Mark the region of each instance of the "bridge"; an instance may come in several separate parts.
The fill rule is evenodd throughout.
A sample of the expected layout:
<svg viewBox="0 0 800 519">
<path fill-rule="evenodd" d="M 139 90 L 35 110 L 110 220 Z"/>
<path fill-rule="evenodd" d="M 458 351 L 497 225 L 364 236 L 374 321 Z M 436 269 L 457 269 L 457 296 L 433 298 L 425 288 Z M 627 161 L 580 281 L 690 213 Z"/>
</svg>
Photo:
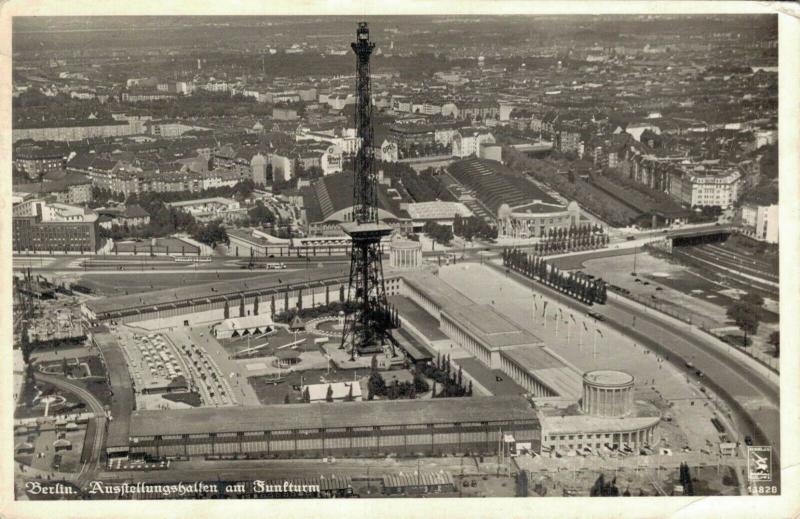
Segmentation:
<svg viewBox="0 0 800 519">
<path fill-rule="evenodd" d="M 670 247 L 676 247 L 700 245 L 708 243 L 716 243 L 726 241 L 731 234 L 736 230 L 732 225 L 715 225 L 708 227 L 701 227 L 675 230 L 667 232 L 665 238 L 669 243 Z"/>
</svg>

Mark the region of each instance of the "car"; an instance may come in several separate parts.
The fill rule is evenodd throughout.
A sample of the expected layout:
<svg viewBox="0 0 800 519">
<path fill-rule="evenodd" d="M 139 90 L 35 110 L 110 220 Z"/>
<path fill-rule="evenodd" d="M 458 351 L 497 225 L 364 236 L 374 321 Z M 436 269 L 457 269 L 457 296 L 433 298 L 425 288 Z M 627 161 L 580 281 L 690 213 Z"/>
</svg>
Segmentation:
<svg viewBox="0 0 800 519">
<path fill-rule="evenodd" d="M 635 240 L 635 236 L 627 236 L 626 239 L 627 241 L 631 241 Z"/>
<path fill-rule="evenodd" d="M 649 281 L 645 281 L 644 280 L 643 285 L 646 286 L 650 285 L 650 282 Z"/>
<path fill-rule="evenodd" d="M 663 289 L 663 288 L 659 286 L 654 289 L 657 291 L 662 291 Z"/>
<path fill-rule="evenodd" d="M 635 277 L 635 282 L 637 283 L 641 283 L 641 279 L 637 277 L 636 279 Z"/>
<path fill-rule="evenodd" d="M 752 446 L 753 444 L 753 440 L 751 435 L 745 435 L 744 439 L 744 443 L 749 446 Z"/>
<path fill-rule="evenodd" d="M 700 370 L 698 370 L 694 373 L 700 378 L 702 378 L 704 377 L 704 373 Z"/>
</svg>

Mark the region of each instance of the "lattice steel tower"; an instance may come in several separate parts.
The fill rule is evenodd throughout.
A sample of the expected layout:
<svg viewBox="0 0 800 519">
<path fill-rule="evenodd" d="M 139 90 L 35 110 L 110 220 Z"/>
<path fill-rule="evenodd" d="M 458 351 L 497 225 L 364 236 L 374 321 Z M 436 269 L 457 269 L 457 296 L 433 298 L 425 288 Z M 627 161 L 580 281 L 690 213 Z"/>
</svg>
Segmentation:
<svg viewBox="0 0 800 519">
<path fill-rule="evenodd" d="M 352 359 L 357 353 L 364 354 L 380 352 L 392 325 L 392 321 L 387 302 L 384 283 L 380 242 L 382 237 L 392 234 L 392 227 L 379 222 L 377 201 L 378 186 L 373 161 L 373 131 L 371 117 L 372 107 L 370 89 L 370 57 L 376 45 L 369 40 L 369 30 L 366 22 L 360 22 L 356 34 L 356 41 L 351 44 L 357 58 L 355 123 L 361 143 L 355 162 L 352 219 L 341 226 L 352 240 L 348 298 L 352 312 L 346 316 L 341 347 L 350 349 Z"/>
</svg>

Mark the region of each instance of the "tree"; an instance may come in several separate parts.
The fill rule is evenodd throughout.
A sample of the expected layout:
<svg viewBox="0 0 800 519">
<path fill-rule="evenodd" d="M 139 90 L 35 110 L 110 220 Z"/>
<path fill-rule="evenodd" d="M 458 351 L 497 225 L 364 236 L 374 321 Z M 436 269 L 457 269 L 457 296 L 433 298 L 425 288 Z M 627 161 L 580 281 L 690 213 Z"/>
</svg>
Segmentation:
<svg viewBox="0 0 800 519">
<path fill-rule="evenodd" d="M 271 294 L 270 307 L 270 312 L 271 318 L 273 318 L 274 319 L 276 311 L 276 306 L 274 293 L 272 296 Z"/>
<path fill-rule="evenodd" d="M 432 398 L 436 398 L 437 396 L 437 384 L 435 380 L 434 381 L 432 387 Z"/>
<path fill-rule="evenodd" d="M 728 309 L 726 313 L 727 317 L 733 320 L 736 325 L 744 334 L 743 343 L 743 347 L 746 347 L 748 343 L 748 334 L 752 335 L 756 333 L 758 329 L 760 317 L 760 313 L 759 308 L 751 304 L 740 301 L 736 301 Z"/>
<path fill-rule="evenodd" d="M 303 401 L 307 403 L 310 403 L 310 393 L 308 387 L 305 387 L 303 391 Z"/>
<path fill-rule="evenodd" d="M 28 321 L 24 320 L 20 332 L 21 342 L 20 347 L 23 360 L 26 366 L 31 364 L 31 355 L 33 351 L 33 348 L 30 341 L 28 325 Z"/>
<path fill-rule="evenodd" d="M 343 303 L 345 300 L 345 296 L 344 285 L 340 285 L 339 294 L 339 301 Z"/>
<path fill-rule="evenodd" d="M 226 300 L 224 304 L 224 319 L 229 319 L 230 317 L 230 313 L 229 304 L 227 300 Z"/>
<path fill-rule="evenodd" d="M 286 393 L 284 400 L 284 404 L 290 404 L 290 396 L 287 394 Z"/>
<path fill-rule="evenodd" d="M 780 354 L 780 331 L 774 331 L 769 335 L 768 343 L 774 347 L 774 356 L 779 358 Z"/>
<path fill-rule="evenodd" d="M 762 307 L 764 303 L 764 298 L 758 294 L 750 292 L 740 297 L 740 301 L 750 304 L 756 307 Z"/>
<path fill-rule="evenodd" d="M 331 385 L 329 384 L 327 389 L 326 396 L 326 401 L 329 402 L 333 402 L 333 390 Z"/>
<path fill-rule="evenodd" d="M 240 299 L 240 307 L 239 309 L 240 315 L 238 316 L 243 317 L 245 316 L 245 300 L 244 296 L 241 296 Z"/>
<path fill-rule="evenodd" d="M 517 473 L 516 482 L 516 497 L 528 497 L 528 485 L 529 487 L 528 478 L 528 474 L 526 470 L 521 470 Z"/>
<path fill-rule="evenodd" d="M 353 393 L 353 388 L 352 383 L 349 387 L 348 395 L 346 396 L 345 401 L 350 402 L 351 402 L 354 400 Z"/>
<path fill-rule="evenodd" d="M 259 298 L 257 295 L 254 300 L 254 304 L 253 315 L 256 315 L 257 317 L 259 310 Z"/>
<path fill-rule="evenodd" d="M 376 396 L 386 396 L 386 384 L 384 379 L 380 373 L 376 371 L 371 374 L 368 381 L 368 389 L 370 394 Z"/>
<path fill-rule="evenodd" d="M 616 485 L 616 477 L 610 482 L 606 482 L 603 474 L 601 473 L 590 490 L 590 496 L 595 497 L 600 496 L 604 497 L 609 496 L 619 496 L 619 491 Z"/>
</svg>

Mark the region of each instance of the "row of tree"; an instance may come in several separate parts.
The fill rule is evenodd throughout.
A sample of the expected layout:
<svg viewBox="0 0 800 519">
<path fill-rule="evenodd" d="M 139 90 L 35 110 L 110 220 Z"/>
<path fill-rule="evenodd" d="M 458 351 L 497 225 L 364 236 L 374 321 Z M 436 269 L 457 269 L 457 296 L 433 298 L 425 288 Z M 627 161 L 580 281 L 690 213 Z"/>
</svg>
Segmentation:
<svg viewBox="0 0 800 519">
<path fill-rule="evenodd" d="M 454 235 L 458 236 L 470 241 L 477 237 L 482 239 L 491 240 L 496 239 L 498 235 L 497 228 L 490 225 L 482 218 L 472 216 L 464 218 L 457 214 L 454 219 L 452 231 Z"/>
<path fill-rule="evenodd" d="M 437 243 L 444 245 L 448 245 L 454 237 L 452 227 L 445 225 L 441 225 L 431 221 L 429 221 L 424 224 L 423 230 L 427 235 Z"/>
<path fill-rule="evenodd" d="M 527 277 L 541 282 L 584 303 L 591 304 L 604 304 L 607 300 L 607 284 L 601 279 L 590 278 L 579 273 L 565 273 L 542 258 L 538 256 L 531 255 L 519 249 L 507 249 L 503 250 L 503 261 L 504 265 L 521 273 Z"/>
<path fill-rule="evenodd" d="M 422 394 L 430 390 L 430 386 L 423 376 L 418 371 L 414 371 L 412 381 L 406 381 L 400 382 L 395 379 L 391 384 L 387 384 L 384 378 L 378 370 L 377 356 L 372 356 L 371 371 L 368 381 L 368 400 L 372 400 L 377 396 L 391 400 L 402 399 L 415 399 L 418 394 Z"/>
<path fill-rule="evenodd" d="M 168 203 L 202 197 L 214 197 L 218 196 L 242 199 L 253 193 L 254 185 L 251 180 L 245 180 L 233 186 L 223 186 L 211 188 L 200 192 L 187 191 L 164 193 L 148 192 L 131 194 L 124 201 L 126 205 L 139 205 L 149 214 L 150 220 L 148 224 L 133 228 L 115 226 L 109 231 L 101 228 L 101 237 L 109 237 L 117 240 L 125 238 L 144 238 L 168 236 L 177 232 L 189 233 L 194 239 L 213 246 L 222 243 L 228 243 L 227 235 L 219 222 L 201 223 L 196 220 L 193 215 L 166 205 Z M 257 204 L 247 215 L 251 224 L 269 223 L 274 221 L 274 216 L 265 206 Z M 94 206 L 105 205 L 110 201 L 119 202 L 123 198 L 121 194 L 98 188 L 93 189 Z"/>
<path fill-rule="evenodd" d="M 460 366 L 457 372 L 453 370 L 449 355 L 443 356 L 438 352 L 435 362 L 427 363 L 423 369 L 423 374 L 434 381 L 432 391 L 432 398 L 439 398 L 472 396 L 472 381 L 466 382 L 463 376 L 463 372 Z M 442 386 L 439 391 L 437 385 Z"/>
<path fill-rule="evenodd" d="M 580 236 L 565 238 L 552 237 L 548 236 L 533 246 L 533 251 L 537 254 L 548 254 L 566 252 L 595 249 L 607 246 L 610 240 L 608 234 L 590 234 L 587 236 Z"/>
</svg>

